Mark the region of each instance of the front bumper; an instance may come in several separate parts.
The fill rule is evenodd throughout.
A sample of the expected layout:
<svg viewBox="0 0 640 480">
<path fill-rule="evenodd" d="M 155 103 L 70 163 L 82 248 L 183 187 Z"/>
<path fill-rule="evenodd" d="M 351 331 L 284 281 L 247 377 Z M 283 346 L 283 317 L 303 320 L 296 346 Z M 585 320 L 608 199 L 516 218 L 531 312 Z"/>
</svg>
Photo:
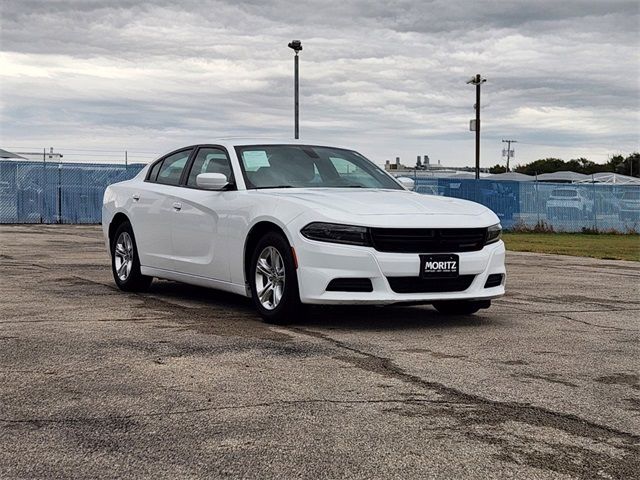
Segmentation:
<svg viewBox="0 0 640 480">
<path fill-rule="evenodd" d="M 459 253 L 459 275 L 474 275 L 470 286 L 462 291 L 453 292 L 397 293 L 393 291 L 387 277 L 418 277 L 420 268 L 419 254 L 393 253 L 379 252 L 372 248 L 336 244 L 314 241 L 298 236 L 294 246 L 297 255 L 300 298 L 303 303 L 310 304 L 387 304 L 409 302 L 426 303 L 442 300 L 457 300 L 490 299 L 505 295 L 505 247 L 502 241 L 486 246 L 480 251 Z M 330 281 L 337 278 L 369 278 L 374 290 L 370 292 L 356 292 L 326 291 Z M 483 288 L 490 274 L 503 274 L 503 281 L 501 285 L 489 288 Z"/>
</svg>

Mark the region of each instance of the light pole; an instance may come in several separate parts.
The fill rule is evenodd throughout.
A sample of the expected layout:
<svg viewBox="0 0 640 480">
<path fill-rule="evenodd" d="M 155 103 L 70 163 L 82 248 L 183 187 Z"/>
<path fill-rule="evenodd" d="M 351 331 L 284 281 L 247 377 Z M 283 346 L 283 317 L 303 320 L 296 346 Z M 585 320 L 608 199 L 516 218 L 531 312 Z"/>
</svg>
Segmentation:
<svg viewBox="0 0 640 480">
<path fill-rule="evenodd" d="M 301 40 L 292 40 L 288 45 L 289 48 L 293 49 L 295 53 L 294 60 L 294 138 L 297 139 L 299 138 L 299 59 L 298 54 L 302 49 Z"/>
<path fill-rule="evenodd" d="M 481 84 L 487 81 L 484 77 L 483 79 L 480 74 L 477 74 L 469 80 L 466 84 L 471 84 L 476 86 L 476 103 L 474 108 L 476 112 L 475 125 L 475 158 L 476 162 L 475 173 L 475 178 L 479 180 L 480 174 L 480 105 L 480 98 Z"/>
</svg>

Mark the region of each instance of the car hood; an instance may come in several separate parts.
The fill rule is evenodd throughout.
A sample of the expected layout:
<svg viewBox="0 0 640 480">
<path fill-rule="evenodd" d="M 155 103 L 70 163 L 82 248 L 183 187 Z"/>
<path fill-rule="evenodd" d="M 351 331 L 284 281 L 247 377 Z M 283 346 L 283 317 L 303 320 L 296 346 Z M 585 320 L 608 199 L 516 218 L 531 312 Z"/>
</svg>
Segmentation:
<svg viewBox="0 0 640 480">
<path fill-rule="evenodd" d="M 318 188 L 296 189 L 274 189 L 255 191 L 261 195 L 277 196 L 280 201 L 292 202 L 316 210 L 324 209 L 336 212 L 354 215 L 463 215 L 475 216 L 488 212 L 487 208 L 482 205 L 469 201 L 447 197 L 419 194 L 404 190 L 386 190 L 339 188 Z"/>
</svg>

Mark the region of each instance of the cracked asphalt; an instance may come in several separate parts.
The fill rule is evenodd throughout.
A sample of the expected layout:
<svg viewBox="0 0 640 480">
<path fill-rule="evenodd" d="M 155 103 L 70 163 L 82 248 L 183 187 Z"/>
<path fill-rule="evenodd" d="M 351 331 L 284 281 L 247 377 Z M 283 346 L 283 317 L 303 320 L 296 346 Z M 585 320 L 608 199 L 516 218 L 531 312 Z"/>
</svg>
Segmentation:
<svg viewBox="0 0 640 480">
<path fill-rule="evenodd" d="M 0 478 L 106 478 L 129 477 L 176 478 L 538 478 L 639 478 L 640 466 L 640 263 L 508 252 L 508 295 L 475 316 L 443 317 L 430 307 L 316 308 L 287 328 L 262 324 L 248 300 L 221 292 L 156 280 L 147 294 L 126 294 L 115 289 L 98 226 L 0 226 Z"/>
</svg>

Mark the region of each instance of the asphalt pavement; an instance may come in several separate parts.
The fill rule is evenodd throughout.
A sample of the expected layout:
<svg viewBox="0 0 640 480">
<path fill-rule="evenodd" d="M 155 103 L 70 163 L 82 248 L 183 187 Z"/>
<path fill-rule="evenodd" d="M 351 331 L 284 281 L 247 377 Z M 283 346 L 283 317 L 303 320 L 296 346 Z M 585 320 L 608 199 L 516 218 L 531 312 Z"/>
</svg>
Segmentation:
<svg viewBox="0 0 640 480">
<path fill-rule="evenodd" d="M 314 308 L 289 327 L 264 325 L 246 298 L 166 281 L 155 281 L 147 294 L 126 294 L 115 289 L 99 226 L 0 225 L 0 478 L 399 478 L 639 478 L 640 461 L 640 263 L 508 252 L 508 295 L 474 316 L 443 317 L 430 307 Z"/>
</svg>

